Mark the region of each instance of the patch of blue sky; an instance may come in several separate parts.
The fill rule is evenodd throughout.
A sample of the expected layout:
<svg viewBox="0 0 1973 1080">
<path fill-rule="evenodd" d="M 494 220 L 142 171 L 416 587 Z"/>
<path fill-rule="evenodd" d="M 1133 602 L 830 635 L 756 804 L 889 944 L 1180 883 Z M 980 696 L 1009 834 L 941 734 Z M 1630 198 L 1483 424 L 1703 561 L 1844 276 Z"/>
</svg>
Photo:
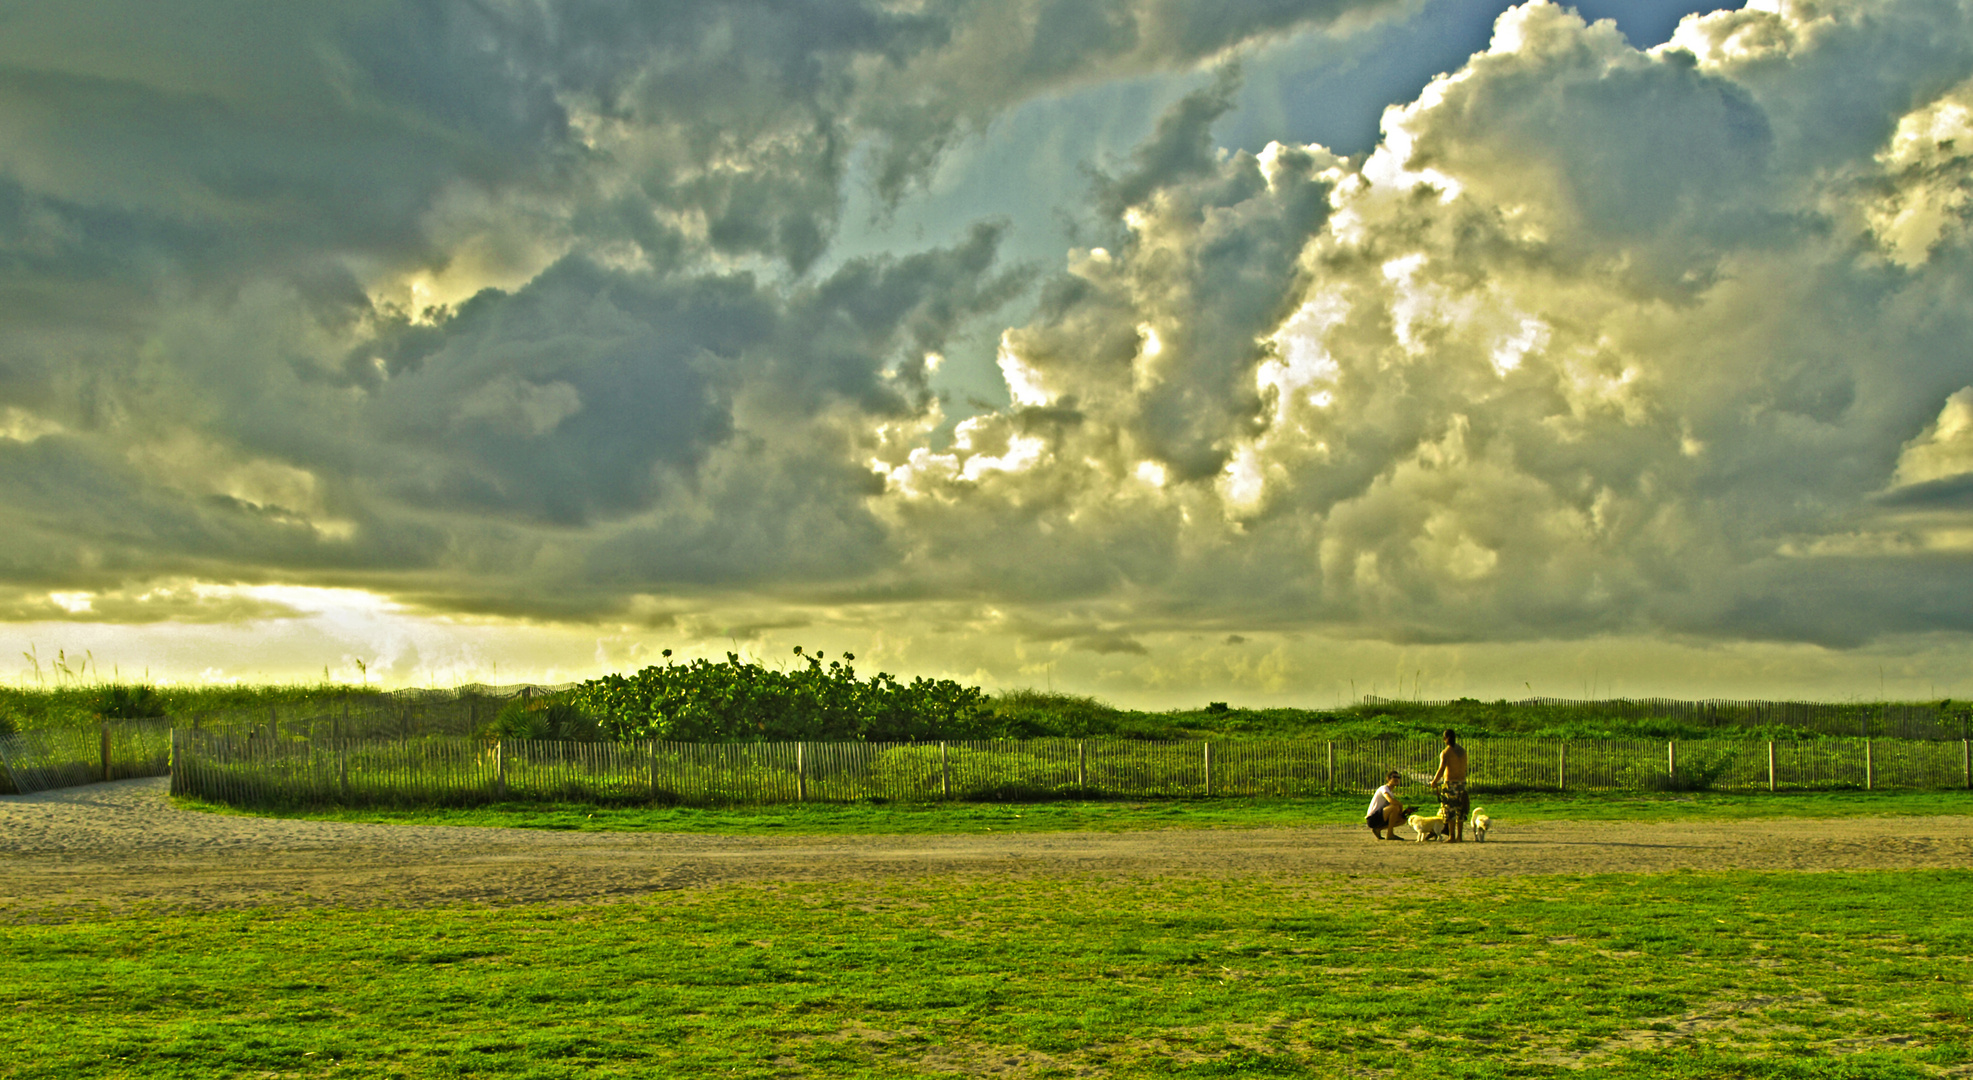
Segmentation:
<svg viewBox="0 0 1973 1080">
<path fill-rule="evenodd" d="M 984 130 L 949 149 L 928 181 L 893 206 L 886 206 L 861 167 L 847 187 L 840 231 L 826 261 L 815 269 L 821 275 L 852 259 L 950 244 L 976 221 L 999 221 L 1006 226 L 1000 255 L 1003 265 L 1029 264 L 1046 273 L 1061 267 L 1068 251 L 1088 225 L 1095 170 L 1114 170 L 1152 131 L 1159 116 L 1180 97 L 1210 80 L 1210 74 L 1178 73 L 1107 82 L 1030 100 L 994 119 Z M 1000 328 L 1021 323 L 1033 312 L 1033 291 L 978 321 L 950 346 L 933 384 L 949 396 L 952 422 L 976 411 L 969 399 L 1002 406 L 1009 400 L 995 360 Z"/>
</svg>

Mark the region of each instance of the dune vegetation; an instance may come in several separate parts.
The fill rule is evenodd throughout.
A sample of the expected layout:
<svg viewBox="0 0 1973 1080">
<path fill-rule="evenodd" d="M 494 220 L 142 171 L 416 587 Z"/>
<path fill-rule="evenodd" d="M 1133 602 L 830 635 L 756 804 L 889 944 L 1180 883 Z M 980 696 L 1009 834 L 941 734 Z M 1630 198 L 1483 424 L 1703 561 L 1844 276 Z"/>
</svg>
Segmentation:
<svg viewBox="0 0 1973 1080">
<path fill-rule="evenodd" d="M 256 722 L 269 716 L 390 715 L 391 734 L 466 733 L 444 705 L 471 699 L 471 726 L 487 736 L 568 740 L 779 741 L 803 739 L 902 742 L 929 739 L 1083 738 L 1172 739 L 1434 737 L 1448 727 L 1470 737 L 1804 740 L 1831 737 L 1966 738 L 1973 709 L 1966 702 L 1704 702 L 1554 699 L 1414 701 L 1369 697 L 1340 708 L 1246 707 L 1219 701 L 1158 710 L 1121 709 L 1092 696 L 1020 687 L 990 690 L 945 679 L 857 673 L 852 654 L 829 655 L 798 648 L 785 664 L 743 658 L 672 660 L 629 674 L 611 674 L 562 688 L 468 687 L 405 691 L 335 683 L 172 685 L 98 678 L 63 667 L 51 680 L 0 687 L 0 732 L 194 716 L 208 722 Z"/>
</svg>

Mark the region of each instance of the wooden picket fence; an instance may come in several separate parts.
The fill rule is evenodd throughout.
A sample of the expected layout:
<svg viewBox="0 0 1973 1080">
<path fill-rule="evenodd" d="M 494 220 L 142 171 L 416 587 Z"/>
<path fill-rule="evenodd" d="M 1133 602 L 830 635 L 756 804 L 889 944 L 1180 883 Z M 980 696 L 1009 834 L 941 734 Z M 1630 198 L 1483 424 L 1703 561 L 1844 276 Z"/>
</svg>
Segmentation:
<svg viewBox="0 0 1973 1080">
<path fill-rule="evenodd" d="M 1440 744 L 1430 739 L 1336 740 L 1141 741 L 1049 739 L 920 743 L 802 742 L 725 744 L 505 742 L 453 737 L 380 740 L 282 738 L 178 729 L 173 734 L 172 792 L 238 806 L 313 805 L 468 805 L 507 801 L 653 802 L 698 805 L 816 802 L 1303 796 L 1372 790 L 1392 768 L 1422 785 L 1435 769 Z M 1806 742 L 1490 739 L 1467 743 L 1475 792 L 1554 791 L 1928 789 L 1973 787 L 1973 742 L 1824 740 Z"/>
<path fill-rule="evenodd" d="M 173 727 L 238 733 L 273 738 L 416 738 L 434 735 L 472 737 L 512 699 L 554 693 L 577 685 L 570 683 L 557 686 L 472 684 L 444 690 L 416 689 L 339 694 L 319 700 L 187 711 L 154 720 L 116 720 L 88 727 L 34 729 L 0 736 L 0 795 L 22 794 L 117 779 L 166 775 L 170 769 L 170 732 Z"/>
<path fill-rule="evenodd" d="M 0 794 L 25 794 L 95 782 L 164 775 L 170 770 L 171 729 L 167 725 L 121 723 L 102 727 L 39 729 L 0 736 L 0 790 Z"/>
</svg>

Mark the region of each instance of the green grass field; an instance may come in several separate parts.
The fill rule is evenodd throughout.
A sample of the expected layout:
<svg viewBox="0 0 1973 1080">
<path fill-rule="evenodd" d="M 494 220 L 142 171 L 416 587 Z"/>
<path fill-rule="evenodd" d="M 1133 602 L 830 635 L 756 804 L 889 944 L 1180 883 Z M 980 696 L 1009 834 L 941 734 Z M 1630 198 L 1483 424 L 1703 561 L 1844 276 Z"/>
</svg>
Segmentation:
<svg viewBox="0 0 1973 1080">
<path fill-rule="evenodd" d="M 651 1076 L 836 1077 L 951 1075 L 1536 1077 L 1572 1075 L 1582 1065 L 1616 1077 L 1918 1078 L 1973 1066 L 1971 871 L 1507 879 L 1446 886 L 1415 880 L 1314 879 L 1294 886 L 1253 881 L 917 883 L 721 887 L 612 907 L 154 914 L 0 929 L 0 1075 L 11 1077 L 538 1077 Z"/>
<path fill-rule="evenodd" d="M 1120 831 L 1165 828 L 1269 828 L 1359 822 L 1368 801 L 1363 795 L 1308 799 L 1217 799 L 894 805 L 842 804 L 776 805 L 714 809 L 573 804 L 500 804 L 476 808 L 244 811 L 191 799 L 177 799 L 179 806 L 219 813 L 363 822 L 536 828 L 557 830 L 750 834 L 968 834 L 995 831 L 1041 832 L 1079 830 Z M 1637 793 L 1475 795 L 1474 802 L 1505 820 L 1576 820 L 1615 816 L 1631 821 L 1724 820 L 1964 815 L 1973 814 L 1973 792 L 1844 792 L 1789 794 Z M 1413 801 L 1429 801 L 1429 792 L 1404 792 Z"/>
</svg>

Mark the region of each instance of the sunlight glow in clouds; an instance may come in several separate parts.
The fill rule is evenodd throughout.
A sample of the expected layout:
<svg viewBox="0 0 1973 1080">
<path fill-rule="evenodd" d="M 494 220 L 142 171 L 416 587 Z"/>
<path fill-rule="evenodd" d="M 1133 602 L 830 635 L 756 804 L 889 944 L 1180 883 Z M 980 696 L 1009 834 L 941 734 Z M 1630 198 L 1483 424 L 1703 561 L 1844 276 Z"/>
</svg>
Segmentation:
<svg viewBox="0 0 1973 1080">
<path fill-rule="evenodd" d="M 1973 386 L 1951 394 L 1935 422 L 1905 446 L 1899 456 L 1894 482 L 1900 487 L 1973 475 Z"/>
</svg>

